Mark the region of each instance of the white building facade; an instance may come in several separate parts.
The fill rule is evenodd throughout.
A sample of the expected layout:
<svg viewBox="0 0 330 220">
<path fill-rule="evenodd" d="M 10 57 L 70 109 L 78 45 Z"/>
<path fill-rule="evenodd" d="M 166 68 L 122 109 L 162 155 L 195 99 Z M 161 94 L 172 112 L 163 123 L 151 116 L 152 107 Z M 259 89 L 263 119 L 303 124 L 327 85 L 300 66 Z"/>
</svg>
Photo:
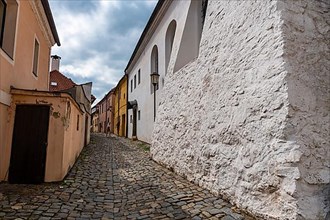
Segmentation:
<svg viewBox="0 0 330 220">
<path fill-rule="evenodd" d="M 330 215 L 330 159 L 329 116 L 330 66 L 329 39 L 330 34 L 329 21 L 330 1 L 310 1 L 266 0 L 244 1 L 223 0 L 208 2 L 198 58 L 183 67 L 167 73 L 162 91 L 163 95 L 157 113 L 150 152 L 153 159 L 199 185 L 220 194 L 231 202 L 254 215 L 259 219 L 287 219 L 294 220 L 329 219 Z M 177 56 L 179 60 L 181 45 L 186 41 L 182 40 Z"/>
<path fill-rule="evenodd" d="M 128 111 L 128 137 L 146 142 L 151 143 L 154 122 L 157 110 L 163 96 L 162 92 L 166 78 L 167 73 L 176 71 L 194 59 L 198 56 L 199 45 L 204 21 L 203 19 L 206 5 L 206 1 L 159 1 L 145 28 L 126 68 L 125 72 L 128 76 L 128 102 L 132 104 Z M 150 73 L 159 73 L 159 80 L 156 89 L 156 94 L 154 94 L 154 87 L 151 81 Z"/>
</svg>

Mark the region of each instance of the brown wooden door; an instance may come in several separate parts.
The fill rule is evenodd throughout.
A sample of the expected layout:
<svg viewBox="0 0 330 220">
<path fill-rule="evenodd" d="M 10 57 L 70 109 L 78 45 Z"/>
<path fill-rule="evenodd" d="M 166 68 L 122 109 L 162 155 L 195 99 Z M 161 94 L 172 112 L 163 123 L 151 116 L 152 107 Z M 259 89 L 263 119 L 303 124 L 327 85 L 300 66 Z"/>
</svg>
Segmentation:
<svg viewBox="0 0 330 220">
<path fill-rule="evenodd" d="M 46 154 L 48 136 L 49 116 L 50 106 L 34 105 L 17 105 L 16 110 L 12 144 L 9 174 L 9 183 L 40 183 L 44 181 L 45 170 Z"/>
<path fill-rule="evenodd" d="M 132 134 L 132 138 L 135 139 L 136 137 L 136 135 L 137 131 L 136 133 L 137 127 L 137 111 L 136 107 L 133 107 L 133 123 Z"/>
<path fill-rule="evenodd" d="M 121 136 L 123 136 L 124 138 L 125 134 L 125 124 L 126 126 L 125 120 L 126 116 L 125 118 L 125 114 L 123 114 L 122 117 L 121 134 Z"/>
</svg>

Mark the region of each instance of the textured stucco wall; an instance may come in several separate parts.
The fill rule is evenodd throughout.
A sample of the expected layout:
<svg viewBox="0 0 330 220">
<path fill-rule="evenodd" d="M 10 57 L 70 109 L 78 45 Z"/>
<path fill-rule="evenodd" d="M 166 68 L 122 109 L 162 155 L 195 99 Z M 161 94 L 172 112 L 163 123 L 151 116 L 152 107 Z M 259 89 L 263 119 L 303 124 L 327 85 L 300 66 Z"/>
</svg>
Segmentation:
<svg viewBox="0 0 330 220">
<path fill-rule="evenodd" d="M 323 34 L 314 30 L 304 31 L 306 35 L 316 35 L 308 40 L 295 26 L 296 18 L 304 7 L 315 24 L 321 22 L 321 32 L 328 27 L 325 20 L 326 12 L 326 3 L 311 2 L 309 6 L 304 6 L 308 1 L 229 1 L 209 1 L 198 58 L 177 72 L 168 74 L 164 86 L 164 92 L 156 121 L 151 152 L 154 160 L 173 168 L 177 172 L 200 185 L 225 196 L 232 202 L 260 217 L 284 219 L 312 219 L 316 216 L 323 219 L 328 206 L 323 196 L 327 191 L 329 164 L 325 161 L 329 153 L 329 138 L 325 135 L 329 133 L 329 99 L 327 99 L 329 90 L 329 62 L 327 41 Z M 318 54 L 314 61 L 302 51 L 302 48 L 312 52 L 307 54 Z M 319 40 L 317 47 L 310 45 L 314 38 Z M 303 59 L 301 66 L 296 59 Z M 313 68 L 308 62 L 314 62 Z M 304 198 L 311 195 L 310 199 Z"/>
<path fill-rule="evenodd" d="M 285 132 L 285 136 L 287 140 L 296 141 L 299 146 L 299 150 L 302 154 L 298 166 L 301 178 L 297 182 L 296 196 L 298 199 L 298 206 L 299 214 L 308 219 L 323 219 L 322 213 L 326 210 L 329 211 L 330 187 L 330 142 L 329 138 L 330 134 L 330 92 L 330 2 L 323 0 L 314 1 L 304 0 L 298 1 L 280 1 L 278 5 L 282 13 L 282 17 L 284 22 L 283 29 L 283 35 L 285 44 L 284 57 L 286 65 L 287 75 L 286 79 L 288 90 L 288 97 L 290 102 L 287 126 Z"/>
</svg>

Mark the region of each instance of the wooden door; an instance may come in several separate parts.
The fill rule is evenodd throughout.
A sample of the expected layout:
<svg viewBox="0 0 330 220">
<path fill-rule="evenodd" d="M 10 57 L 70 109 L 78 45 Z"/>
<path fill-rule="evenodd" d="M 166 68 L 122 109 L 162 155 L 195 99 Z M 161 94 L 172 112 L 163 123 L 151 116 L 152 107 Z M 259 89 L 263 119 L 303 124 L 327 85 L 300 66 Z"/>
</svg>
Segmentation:
<svg viewBox="0 0 330 220">
<path fill-rule="evenodd" d="M 17 105 L 16 110 L 12 144 L 9 174 L 9 183 L 40 183 L 44 181 L 45 170 L 46 154 L 48 136 L 49 116 L 50 106 L 34 105 Z"/>
<path fill-rule="evenodd" d="M 133 107 L 133 125 L 132 134 L 132 138 L 135 139 L 136 137 L 136 135 L 137 131 L 136 133 L 137 125 L 137 108 L 135 107 Z"/>
<path fill-rule="evenodd" d="M 84 145 L 85 147 L 88 143 L 88 131 L 90 130 L 89 127 L 89 123 L 87 122 L 89 122 L 87 114 L 86 113 L 85 120 L 85 128 L 84 141 Z"/>
<path fill-rule="evenodd" d="M 123 134 L 120 136 L 124 136 L 122 137 L 126 136 L 125 131 L 125 124 L 126 126 L 125 119 L 125 114 L 123 114 L 122 117 L 121 134 Z"/>
</svg>

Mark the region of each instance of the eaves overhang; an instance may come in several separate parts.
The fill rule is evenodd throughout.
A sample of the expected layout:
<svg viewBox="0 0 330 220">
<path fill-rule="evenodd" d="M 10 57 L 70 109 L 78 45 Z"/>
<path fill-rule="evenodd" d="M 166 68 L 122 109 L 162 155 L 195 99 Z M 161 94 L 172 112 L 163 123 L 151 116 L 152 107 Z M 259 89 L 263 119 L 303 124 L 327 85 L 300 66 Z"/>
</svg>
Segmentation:
<svg viewBox="0 0 330 220">
<path fill-rule="evenodd" d="M 41 2 L 43 6 L 47 19 L 49 24 L 55 41 L 58 46 L 62 46 L 61 45 L 57 31 L 55 23 L 53 17 L 48 0 L 41 0 Z"/>
<path fill-rule="evenodd" d="M 159 0 L 156 6 L 143 31 L 135 48 L 125 69 L 125 74 L 129 74 L 127 73 L 131 71 L 131 69 L 134 65 L 143 51 L 145 47 L 148 43 L 154 32 L 161 20 L 161 19 L 171 4 L 173 0 Z"/>
</svg>

